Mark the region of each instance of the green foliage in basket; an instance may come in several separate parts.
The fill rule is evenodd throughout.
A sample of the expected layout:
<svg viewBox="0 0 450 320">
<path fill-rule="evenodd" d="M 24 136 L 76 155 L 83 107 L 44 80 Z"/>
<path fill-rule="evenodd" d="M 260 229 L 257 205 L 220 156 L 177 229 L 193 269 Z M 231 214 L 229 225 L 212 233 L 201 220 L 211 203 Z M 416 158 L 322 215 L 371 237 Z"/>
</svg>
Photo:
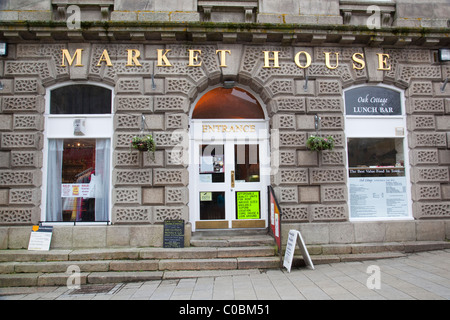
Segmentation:
<svg viewBox="0 0 450 320">
<path fill-rule="evenodd" d="M 335 140 L 331 136 L 323 137 L 314 136 L 310 136 L 307 140 L 306 145 L 309 150 L 314 151 L 328 150 L 332 150 L 334 147 Z"/>
</svg>

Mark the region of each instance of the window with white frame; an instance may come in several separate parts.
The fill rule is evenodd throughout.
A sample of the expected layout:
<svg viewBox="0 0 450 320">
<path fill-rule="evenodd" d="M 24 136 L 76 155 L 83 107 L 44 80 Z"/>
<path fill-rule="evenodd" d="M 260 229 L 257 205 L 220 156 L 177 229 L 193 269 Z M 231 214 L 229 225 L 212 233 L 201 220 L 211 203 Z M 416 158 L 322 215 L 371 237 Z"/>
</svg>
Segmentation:
<svg viewBox="0 0 450 320">
<path fill-rule="evenodd" d="M 46 166 L 46 189 L 44 202 L 46 205 L 44 221 L 49 222 L 105 222 L 110 220 L 111 148 L 112 124 L 112 90 L 104 86 L 85 84 L 69 84 L 48 90 L 49 99 L 46 117 L 46 147 L 47 151 Z"/>
<path fill-rule="evenodd" d="M 345 104 L 348 172 L 349 204 L 350 220 L 382 220 L 411 219 L 410 198 L 410 185 L 409 180 L 406 136 L 406 121 L 404 112 L 402 92 L 383 86 L 360 86 L 345 91 L 344 96 Z"/>
</svg>

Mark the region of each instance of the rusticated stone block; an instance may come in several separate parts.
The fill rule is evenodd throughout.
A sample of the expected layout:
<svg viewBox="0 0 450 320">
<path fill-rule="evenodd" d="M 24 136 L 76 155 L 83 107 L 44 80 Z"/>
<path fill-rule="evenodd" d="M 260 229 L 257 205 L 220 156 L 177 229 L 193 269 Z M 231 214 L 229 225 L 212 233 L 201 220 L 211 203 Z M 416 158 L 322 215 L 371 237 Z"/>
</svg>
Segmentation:
<svg viewBox="0 0 450 320">
<path fill-rule="evenodd" d="M 165 221 L 166 220 L 177 220 L 179 219 L 188 220 L 188 208 L 185 206 L 162 206 L 158 207 L 154 207 L 154 222 L 156 223 L 160 223 Z"/>
<path fill-rule="evenodd" d="M 154 154 L 154 156 L 152 152 L 141 152 L 140 156 L 142 157 L 142 161 L 143 165 L 144 168 L 149 167 L 163 167 L 164 165 L 164 150 L 156 150 Z"/>
<path fill-rule="evenodd" d="M 11 207 L 6 208 L 0 208 L 0 224 L 30 224 L 33 220 L 36 208 L 27 208 Z"/>
<path fill-rule="evenodd" d="M 286 184 L 295 184 L 299 185 L 304 184 L 308 184 L 308 170 L 306 169 L 292 169 L 280 168 L 274 177 L 274 181 L 275 185 Z"/>
<path fill-rule="evenodd" d="M 314 130 L 315 128 L 315 120 L 314 116 L 306 115 L 297 115 L 296 118 L 296 126 L 297 130 Z"/>
<path fill-rule="evenodd" d="M 344 158 L 345 160 L 344 150 L 341 150 L 335 149 L 333 150 L 328 150 L 320 152 L 321 159 L 321 163 L 324 165 L 344 165 Z"/>
<path fill-rule="evenodd" d="M 41 115 L 27 115 L 18 114 L 14 115 L 14 120 L 13 127 L 14 125 L 14 130 L 29 130 L 42 131 L 44 127 L 44 117 Z"/>
<path fill-rule="evenodd" d="M 306 141 L 306 133 L 296 132 L 285 132 L 281 131 L 280 133 L 279 131 L 279 146 L 282 147 L 305 147 Z"/>
<path fill-rule="evenodd" d="M 0 186 L 10 186 L 8 187 L 17 186 L 41 186 L 41 171 L 24 171 L 20 170 L 12 171 L 0 171 Z"/>
<path fill-rule="evenodd" d="M 29 148 L 38 148 L 41 143 L 41 134 L 35 133 L 3 133 L 1 136 L 1 147 L 10 149 Z"/>
<path fill-rule="evenodd" d="M 141 202 L 141 188 L 114 188 L 113 191 L 113 197 L 112 197 L 115 204 L 140 204 Z"/>
<path fill-rule="evenodd" d="M 11 204 L 22 205 L 33 205 L 38 206 L 40 203 L 41 194 L 40 189 L 14 189 L 14 188 L 9 190 L 9 203 Z"/>
<path fill-rule="evenodd" d="M 282 211 L 283 213 L 283 218 L 282 216 L 283 221 L 294 221 L 298 222 L 303 221 L 308 221 L 309 219 L 308 210 L 308 206 L 306 205 L 283 205 Z"/>
<path fill-rule="evenodd" d="M 345 185 L 323 185 L 319 188 L 321 188 L 321 201 L 324 202 L 342 202 L 347 200 L 347 186 Z"/>
<path fill-rule="evenodd" d="M 296 186 L 292 187 L 279 187 L 278 190 L 279 197 L 278 198 L 281 204 L 282 203 L 298 203 L 298 191 Z"/>
<path fill-rule="evenodd" d="M 153 137 L 157 146 L 160 147 L 170 147 L 183 146 L 189 141 L 188 134 L 186 131 L 178 130 L 174 131 L 162 131 L 154 132 Z"/>
<path fill-rule="evenodd" d="M 164 188 L 162 187 L 157 187 L 152 188 L 143 188 L 142 191 L 142 203 L 145 204 L 164 204 Z"/>
<path fill-rule="evenodd" d="M 311 184 L 335 183 L 345 183 L 346 179 L 346 174 L 345 169 L 341 168 L 330 169 L 316 168 L 311 168 L 310 171 L 310 178 Z"/>
<path fill-rule="evenodd" d="M 188 171 L 185 169 L 161 169 L 157 168 L 159 169 L 154 169 L 154 173 L 153 182 L 154 186 L 177 185 L 187 185 L 188 181 Z"/>
<path fill-rule="evenodd" d="M 297 160 L 296 151 L 294 150 L 286 150 L 282 149 L 284 150 L 279 150 L 278 155 L 279 153 L 279 162 L 280 166 L 293 166 L 297 164 Z"/>
<path fill-rule="evenodd" d="M 14 167 L 29 167 L 38 168 L 42 167 L 42 160 L 43 162 L 42 156 L 43 156 L 42 152 L 36 151 L 11 151 L 11 166 Z"/>
<path fill-rule="evenodd" d="M 320 187 L 318 186 L 301 186 L 303 187 L 299 187 L 299 202 L 302 203 L 319 203 L 320 201 Z"/>
<path fill-rule="evenodd" d="M 13 116 L 11 115 L 2 114 L 4 115 L 0 115 L 0 131 L 8 131 L 12 130 L 13 126 Z"/>
<path fill-rule="evenodd" d="M 113 185 L 141 185 L 146 186 L 144 185 L 152 186 L 152 169 L 143 169 L 139 170 L 131 169 L 130 170 L 124 169 L 116 169 L 113 173 Z"/>
<path fill-rule="evenodd" d="M 2 112 L 6 113 L 27 112 L 36 112 L 43 113 L 45 106 L 44 98 L 41 96 L 6 96 L 2 98 Z"/>
<path fill-rule="evenodd" d="M 413 209 L 415 217 L 420 219 L 433 218 L 446 218 L 450 217 L 450 202 L 417 202 L 413 204 Z"/>
<path fill-rule="evenodd" d="M 131 96 L 117 95 L 115 99 L 115 108 L 117 112 L 125 111 L 130 112 L 134 111 L 149 112 L 153 111 L 153 97 L 147 96 Z"/>
<path fill-rule="evenodd" d="M 347 206 L 345 205 L 312 205 L 310 209 L 311 211 L 311 216 L 313 221 L 335 221 L 346 220 L 348 219 Z"/>
<path fill-rule="evenodd" d="M 286 129 L 295 130 L 296 128 L 296 120 L 295 115 L 291 114 L 274 114 L 271 120 L 272 128 L 275 129 Z"/>
<path fill-rule="evenodd" d="M 417 167 L 413 169 L 414 174 L 412 180 L 415 182 L 438 182 L 447 183 L 449 180 L 449 171 L 448 167 L 432 167 L 428 168 L 422 167 Z"/>
<path fill-rule="evenodd" d="M 420 150 L 415 149 L 417 150 L 412 150 L 412 164 L 415 165 L 437 165 L 439 161 L 438 156 L 438 151 L 435 149 L 424 149 Z"/>
<path fill-rule="evenodd" d="M 152 207 L 146 207 L 142 206 L 136 207 L 119 207 L 115 206 L 113 210 L 112 221 L 114 223 L 151 223 L 152 219 Z"/>
<path fill-rule="evenodd" d="M 156 112 L 187 112 L 189 108 L 189 100 L 185 97 L 181 96 L 171 95 L 169 96 L 159 96 L 155 97 L 155 101 L 154 110 Z"/>
<path fill-rule="evenodd" d="M 113 159 L 114 159 L 115 167 L 138 167 L 140 164 L 140 152 L 136 151 L 132 151 L 128 150 L 129 151 L 118 151 L 114 152 Z"/>
<path fill-rule="evenodd" d="M 175 187 L 166 187 L 165 190 L 165 200 L 166 204 L 187 204 L 189 200 L 188 197 L 188 188 L 182 187 L 181 188 Z"/>
<path fill-rule="evenodd" d="M 120 77 L 116 84 L 116 89 L 115 89 L 117 93 L 138 93 L 143 94 L 144 89 L 143 80 L 142 78 L 130 78 Z"/>
<path fill-rule="evenodd" d="M 271 106 L 272 112 L 276 113 L 277 112 L 294 112 L 299 113 L 304 112 L 306 108 L 305 105 L 305 98 L 302 98 L 285 97 L 281 98 L 277 98 L 272 100 Z"/>
<path fill-rule="evenodd" d="M 440 184 L 417 184 L 413 185 L 413 199 L 416 200 L 440 200 L 441 198 L 441 191 Z"/>
<path fill-rule="evenodd" d="M 439 147 L 446 148 L 447 146 L 447 140 L 446 133 L 442 132 L 424 133 L 418 132 L 416 132 L 412 134 L 411 144 L 413 148 L 420 147 Z"/>
</svg>

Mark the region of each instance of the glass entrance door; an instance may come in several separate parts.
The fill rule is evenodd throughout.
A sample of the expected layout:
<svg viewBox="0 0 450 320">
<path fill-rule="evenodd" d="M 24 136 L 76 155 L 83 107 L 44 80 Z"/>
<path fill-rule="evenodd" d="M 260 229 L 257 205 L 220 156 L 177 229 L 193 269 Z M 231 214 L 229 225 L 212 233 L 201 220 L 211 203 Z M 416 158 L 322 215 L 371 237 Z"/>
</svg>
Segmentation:
<svg viewBox="0 0 450 320">
<path fill-rule="evenodd" d="M 209 143 L 199 142 L 194 144 L 194 151 L 197 157 L 198 168 L 195 168 L 194 181 L 197 187 L 193 199 L 197 203 L 198 213 L 195 225 L 197 229 L 257 228 L 265 228 L 265 220 L 263 212 L 266 186 L 264 181 L 261 177 L 261 154 L 262 148 L 258 142 L 252 142 L 235 140 L 218 143 L 213 142 Z"/>
</svg>

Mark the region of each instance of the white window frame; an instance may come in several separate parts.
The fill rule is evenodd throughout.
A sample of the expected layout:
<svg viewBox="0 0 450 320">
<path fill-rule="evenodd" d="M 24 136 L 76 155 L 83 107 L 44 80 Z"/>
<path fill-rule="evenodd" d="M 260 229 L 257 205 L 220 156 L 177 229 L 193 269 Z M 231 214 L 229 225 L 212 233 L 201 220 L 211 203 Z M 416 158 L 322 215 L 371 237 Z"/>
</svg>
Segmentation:
<svg viewBox="0 0 450 320">
<path fill-rule="evenodd" d="M 345 126 L 345 139 L 344 144 L 346 159 L 346 168 L 348 197 L 349 221 L 353 222 L 360 221 L 383 221 L 414 220 L 412 212 L 412 185 L 410 175 L 409 149 L 407 129 L 407 116 L 406 112 L 404 91 L 395 87 L 383 84 L 364 84 L 349 87 L 343 90 L 343 94 Z M 347 138 L 392 138 L 403 139 L 404 164 L 407 189 L 406 193 L 408 205 L 407 203 L 408 216 L 403 217 L 375 217 L 351 218 L 350 195 L 350 185 Z M 360 87 L 379 87 L 389 89 L 400 93 L 401 111 L 401 115 L 389 116 L 366 116 L 346 115 L 345 93 L 351 90 Z M 396 129 L 403 128 L 403 134 L 399 135 Z"/>
<path fill-rule="evenodd" d="M 44 128 L 43 165 L 42 171 L 43 177 L 41 191 L 40 222 L 44 225 L 104 225 L 109 222 L 47 222 L 46 217 L 47 181 L 48 165 L 49 139 L 75 139 L 79 138 L 88 139 L 110 139 L 111 143 L 111 151 L 110 155 L 111 163 L 110 186 L 109 195 L 109 207 L 108 220 L 111 221 L 112 203 L 112 187 L 113 157 L 113 136 L 114 102 L 115 98 L 114 91 L 114 87 L 99 83 L 90 81 L 80 82 L 69 81 L 57 84 L 47 88 L 45 97 Z M 50 114 L 50 108 L 51 92 L 55 89 L 71 85 L 90 85 L 103 87 L 111 91 L 111 113 L 107 114 Z M 82 136 L 75 136 L 73 132 L 73 121 L 76 119 L 82 119 L 86 120 L 86 133 Z"/>
</svg>

